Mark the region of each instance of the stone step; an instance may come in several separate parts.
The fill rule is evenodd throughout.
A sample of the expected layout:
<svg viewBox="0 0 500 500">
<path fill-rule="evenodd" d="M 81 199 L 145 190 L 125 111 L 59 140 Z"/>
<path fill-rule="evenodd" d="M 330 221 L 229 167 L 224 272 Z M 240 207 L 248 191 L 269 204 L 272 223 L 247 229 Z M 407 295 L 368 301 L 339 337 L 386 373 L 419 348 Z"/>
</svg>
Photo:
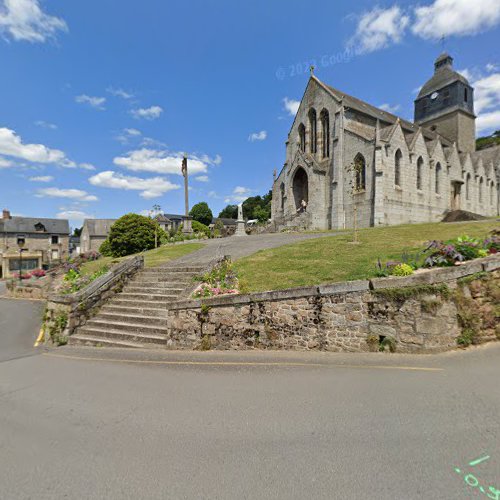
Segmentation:
<svg viewBox="0 0 500 500">
<path fill-rule="evenodd" d="M 163 282 L 155 281 L 130 280 L 126 286 L 129 286 L 146 289 L 150 288 L 153 289 L 165 289 L 163 290 L 177 289 L 182 288 L 183 290 L 190 281 L 189 280 L 181 281 Z"/>
<path fill-rule="evenodd" d="M 165 265 L 167 266 L 145 268 L 143 272 L 151 271 L 156 272 L 165 272 L 184 273 L 189 272 L 187 273 L 192 273 L 203 272 L 206 267 L 204 266 L 171 266 Z"/>
<path fill-rule="evenodd" d="M 126 307 L 135 307 L 151 309 L 155 309 L 161 311 L 165 311 L 166 307 L 166 303 L 158 301 L 137 300 L 124 298 L 120 295 L 119 295 L 109 300 L 106 305 Z"/>
<path fill-rule="evenodd" d="M 143 325 L 156 326 L 160 328 L 165 327 L 167 322 L 166 317 L 150 316 L 143 314 L 128 314 L 112 312 L 105 310 L 101 309 L 100 313 L 93 319 L 100 321 L 107 321 L 111 323 L 118 322 Z"/>
<path fill-rule="evenodd" d="M 79 345 L 97 347 L 110 347 L 133 348 L 139 348 L 144 347 L 140 344 L 131 342 L 117 341 L 106 339 L 96 336 L 85 334 L 73 334 L 68 339 L 68 345 Z"/>
<path fill-rule="evenodd" d="M 97 317 L 101 317 L 101 313 L 111 313 L 120 314 L 124 317 L 130 315 L 147 316 L 149 317 L 166 318 L 167 314 L 165 308 L 162 306 L 161 308 L 141 307 L 140 304 L 134 301 L 133 305 L 120 305 L 120 303 L 113 303 L 109 302 L 102 307 Z"/>
<path fill-rule="evenodd" d="M 180 297 L 179 294 L 165 294 L 143 293 L 129 293 L 124 291 L 119 294 L 122 299 L 141 301 L 157 301 L 169 303 L 175 301 L 179 300 Z"/>
<path fill-rule="evenodd" d="M 177 298 L 181 292 L 185 289 L 185 287 L 169 288 L 140 287 L 131 284 L 124 286 L 123 293 L 141 294 L 148 293 L 146 294 L 163 295 L 175 295 Z"/>
<path fill-rule="evenodd" d="M 142 323 L 136 323 L 132 321 L 129 322 L 126 317 L 121 318 L 121 321 L 115 321 L 101 320 L 98 315 L 96 317 L 88 321 L 83 327 L 78 330 L 82 332 L 88 328 L 105 332 L 109 330 L 122 331 L 132 334 L 137 334 L 149 336 L 162 335 L 166 335 L 168 331 L 166 326 L 152 326 Z"/>
<path fill-rule="evenodd" d="M 139 276 L 155 277 L 157 276 L 165 278 L 165 277 L 176 278 L 189 278 L 198 274 L 197 272 L 189 271 L 174 272 L 173 270 L 162 270 L 154 271 L 147 269 L 140 272 Z"/>
<path fill-rule="evenodd" d="M 146 276 L 138 275 L 130 281 L 133 282 L 160 283 L 185 283 L 194 282 L 196 275 L 188 276 L 180 276 L 178 277 L 170 275 L 169 276 L 155 275 Z"/>
</svg>

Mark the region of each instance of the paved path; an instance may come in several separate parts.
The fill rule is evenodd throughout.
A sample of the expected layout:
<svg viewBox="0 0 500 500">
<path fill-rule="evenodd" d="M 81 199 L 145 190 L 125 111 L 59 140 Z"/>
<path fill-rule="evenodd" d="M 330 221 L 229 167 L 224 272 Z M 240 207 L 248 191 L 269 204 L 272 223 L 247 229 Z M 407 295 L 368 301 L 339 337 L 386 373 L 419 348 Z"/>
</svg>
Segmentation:
<svg viewBox="0 0 500 500">
<path fill-rule="evenodd" d="M 175 263 L 191 263 L 196 262 L 203 263 L 208 262 L 217 257 L 221 257 L 225 255 L 229 255 L 235 260 L 252 254 L 260 250 L 282 246 L 304 240 L 332 236 L 339 233 L 328 232 L 330 233 L 280 233 L 253 235 L 242 237 L 233 236 L 231 237 L 207 240 L 205 245 L 202 249 L 175 260 Z M 172 265 L 172 261 L 166 265 Z"/>
<path fill-rule="evenodd" d="M 488 498 L 464 482 L 464 474 L 471 472 L 482 487 L 500 486 L 500 344 L 438 356 L 419 355 L 250 352 L 177 353 L 91 349 L 61 348 L 46 354 L 0 363 L 0 497 L 8 499 L 29 498 L 47 500 L 91 498 L 198 499 L 455 499 Z M 489 460 L 470 468 L 468 462 L 489 454 Z"/>
</svg>

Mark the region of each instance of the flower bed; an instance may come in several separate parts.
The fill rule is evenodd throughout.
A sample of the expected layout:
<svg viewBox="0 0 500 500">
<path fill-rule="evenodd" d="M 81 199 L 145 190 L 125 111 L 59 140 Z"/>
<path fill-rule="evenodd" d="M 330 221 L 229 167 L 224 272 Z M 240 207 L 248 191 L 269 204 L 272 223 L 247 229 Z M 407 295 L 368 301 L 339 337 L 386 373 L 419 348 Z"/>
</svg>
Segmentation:
<svg viewBox="0 0 500 500">
<path fill-rule="evenodd" d="M 238 279 L 232 265 L 231 261 L 228 260 L 224 260 L 209 272 L 199 277 L 195 277 L 196 281 L 201 281 L 201 283 L 192 294 L 192 298 L 202 298 L 239 293 L 239 284 Z"/>
<path fill-rule="evenodd" d="M 494 229 L 487 238 L 472 238 L 465 235 L 460 237 L 445 241 L 434 240 L 428 243 L 425 249 L 412 255 L 408 254 L 403 255 L 401 261 L 389 261 L 384 265 L 378 259 L 377 268 L 377 276 L 381 277 L 394 276 L 406 276 L 411 275 L 415 271 L 425 268 L 446 267 L 458 265 L 464 262 L 494 254 L 500 252 L 500 231 Z"/>
<path fill-rule="evenodd" d="M 92 274 L 86 275 L 81 272 L 81 266 L 86 262 L 98 260 L 101 256 L 98 252 L 91 251 L 80 255 L 65 264 L 64 265 L 65 274 L 63 275 L 62 284 L 59 291 L 61 294 L 65 295 L 74 293 L 86 287 L 96 279 L 109 271 L 109 266 L 104 266 Z"/>
</svg>

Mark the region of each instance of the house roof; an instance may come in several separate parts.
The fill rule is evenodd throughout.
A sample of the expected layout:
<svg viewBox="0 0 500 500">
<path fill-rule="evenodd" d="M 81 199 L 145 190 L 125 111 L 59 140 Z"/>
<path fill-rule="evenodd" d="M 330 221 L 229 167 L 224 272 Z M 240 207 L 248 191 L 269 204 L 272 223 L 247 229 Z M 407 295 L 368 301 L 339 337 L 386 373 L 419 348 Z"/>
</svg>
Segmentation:
<svg viewBox="0 0 500 500">
<path fill-rule="evenodd" d="M 107 237 L 110 231 L 110 229 L 113 224 L 117 219 L 85 219 L 82 227 L 87 227 L 89 236 L 100 237 Z"/>
<path fill-rule="evenodd" d="M 69 221 L 65 219 L 32 218 L 26 217 L 19 217 L 15 216 L 8 219 L 0 219 L 0 232 L 11 233 L 40 233 L 69 235 L 70 230 L 69 225 Z M 40 228 L 34 227 L 40 224 Z"/>
<path fill-rule="evenodd" d="M 159 222 L 168 222 L 174 220 L 183 220 L 187 217 L 185 215 L 171 214 L 160 214 L 155 217 L 155 219 Z"/>
</svg>

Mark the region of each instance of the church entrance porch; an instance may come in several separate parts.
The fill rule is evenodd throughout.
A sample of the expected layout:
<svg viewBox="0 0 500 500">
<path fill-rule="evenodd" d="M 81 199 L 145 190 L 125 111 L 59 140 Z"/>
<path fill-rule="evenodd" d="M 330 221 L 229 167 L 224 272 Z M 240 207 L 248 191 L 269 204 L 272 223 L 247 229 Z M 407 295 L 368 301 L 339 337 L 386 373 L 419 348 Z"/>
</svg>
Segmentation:
<svg viewBox="0 0 500 500">
<path fill-rule="evenodd" d="M 292 186 L 295 208 L 298 209 L 302 207 L 302 201 L 308 202 L 308 178 L 307 174 L 303 168 L 299 167 L 295 173 Z"/>
</svg>

